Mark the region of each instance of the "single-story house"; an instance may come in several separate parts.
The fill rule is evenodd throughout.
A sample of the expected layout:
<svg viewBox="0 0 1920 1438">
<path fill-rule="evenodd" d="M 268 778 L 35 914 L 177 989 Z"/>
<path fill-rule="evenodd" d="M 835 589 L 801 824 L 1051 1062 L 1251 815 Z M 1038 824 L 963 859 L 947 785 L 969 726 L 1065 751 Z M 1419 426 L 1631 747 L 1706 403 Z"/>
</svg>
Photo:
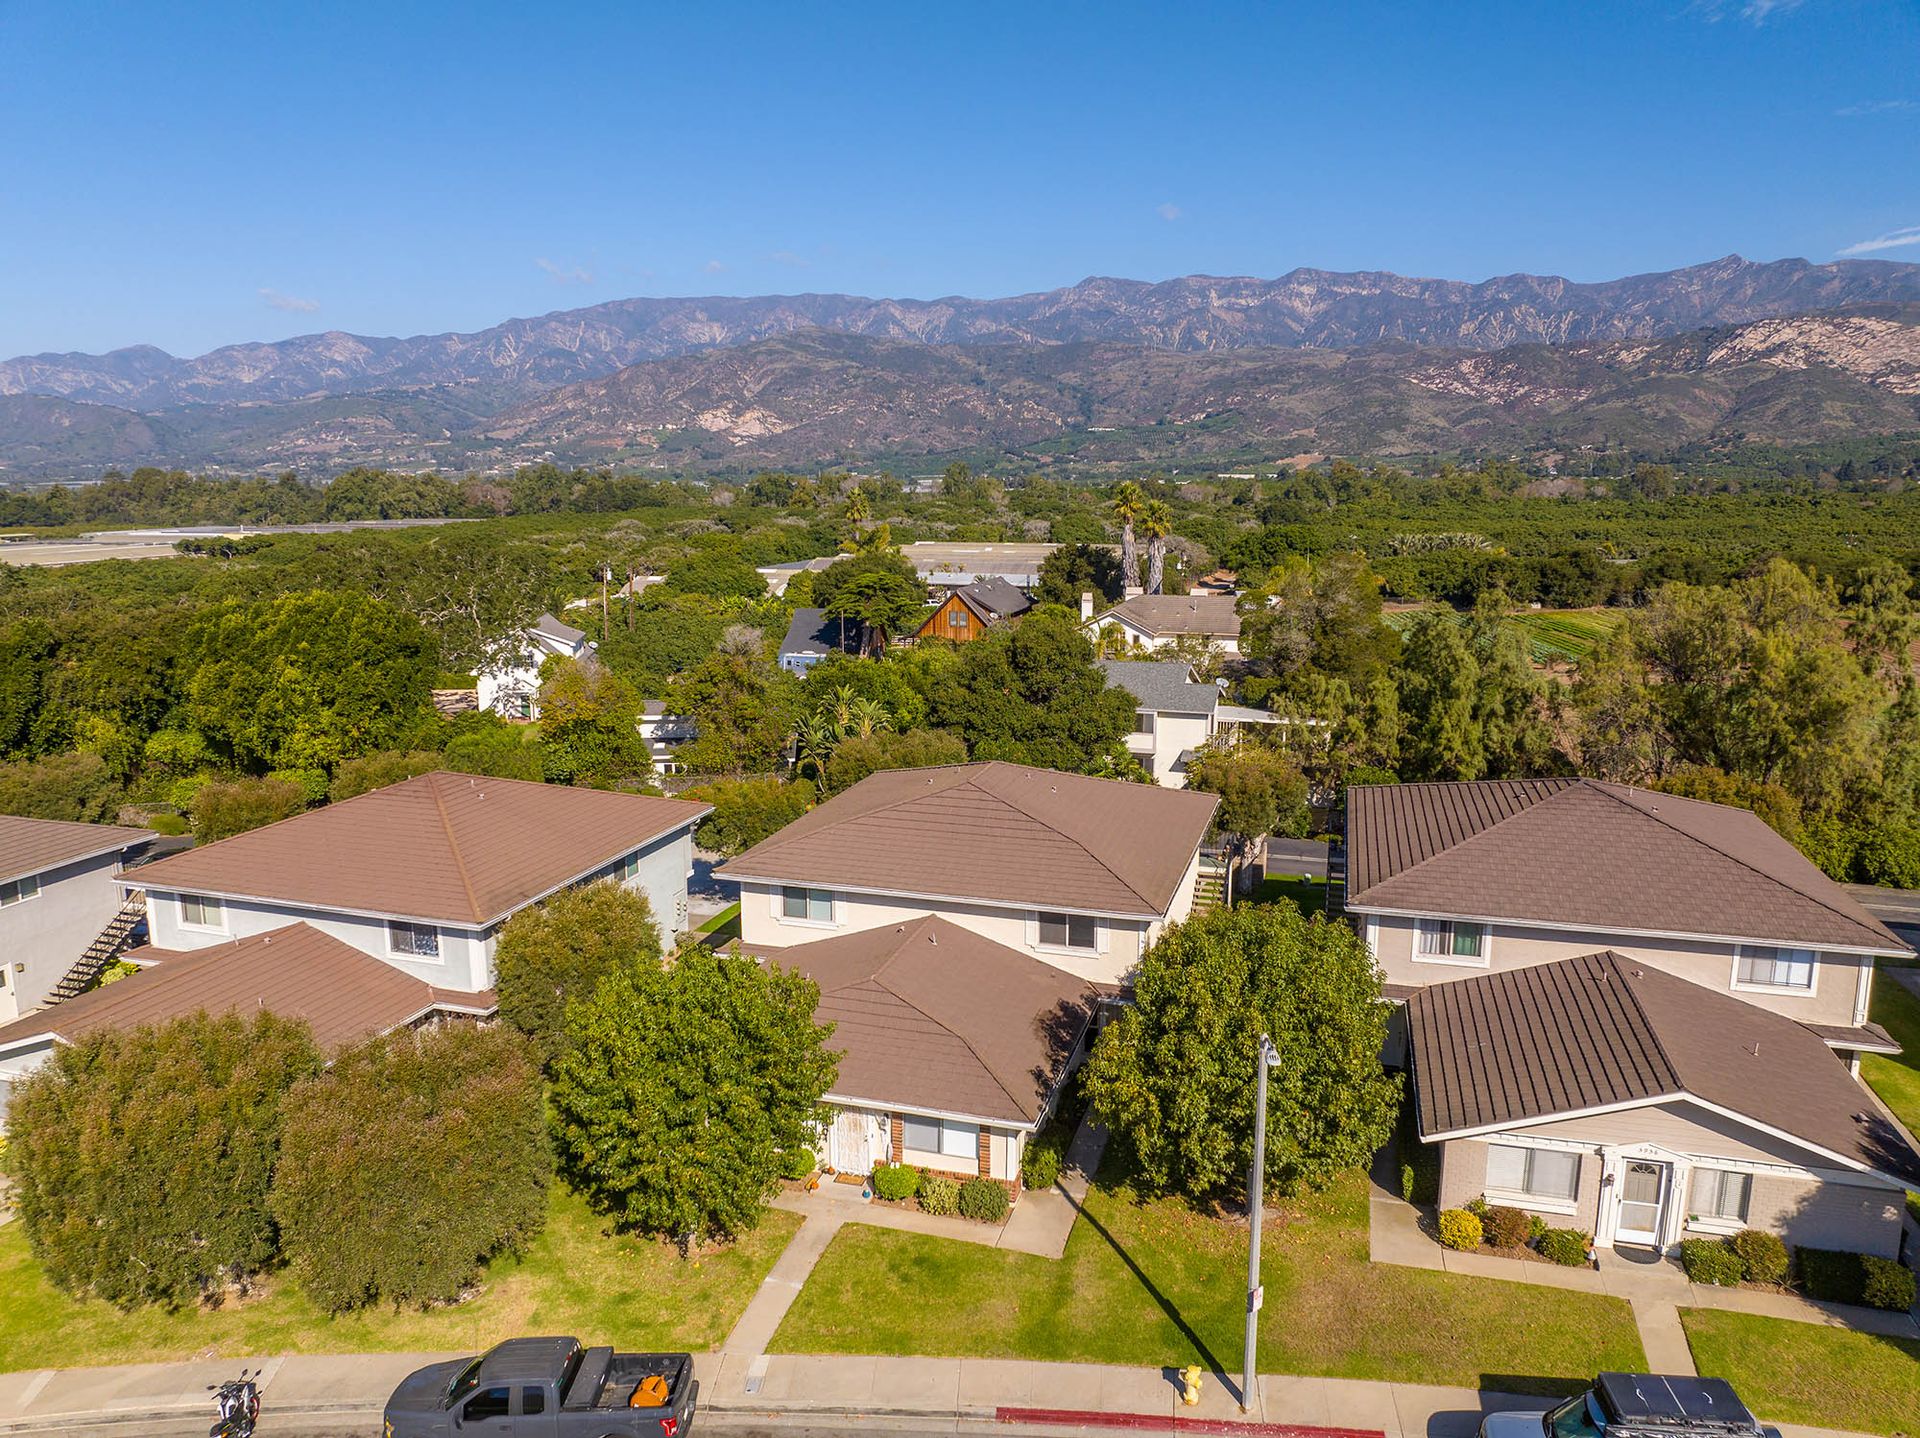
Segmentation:
<svg viewBox="0 0 1920 1438">
<path fill-rule="evenodd" d="M 1041 565 L 1060 546 L 1054 543 L 921 541 L 901 546 L 900 554 L 930 588 L 963 586 L 994 577 L 1022 590 L 1031 590 L 1038 584 Z"/>
<path fill-rule="evenodd" d="M 828 617 L 821 608 L 803 607 L 795 610 L 779 649 L 777 661 L 779 666 L 794 673 L 804 675 L 812 666 L 833 653 L 858 653 L 861 627 L 858 621 Z"/>
<path fill-rule="evenodd" d="M 967 642 L 984 636 L 990 628 L 1017 617 L 1034 606 L 1026 595 L 1006 580 L 995 577 L 953 589 L 924 620 L 914 636 L 916 640 L 942 639 L 954 642 Z"/>
<path fill-rule="evenodd" d="M 757 567 L 757 571 L 765 581 L 769 595 L 777 598 L 783 596 L 792 580 L 800 573 L 821 573 L 840 560 L 852 556 L 844 555 L 831 555 L 812 558 L 807 560 L 781 563 Z"/>
<path fill-rule="evenodd" d="M 1213 652 L 1231 655 L 1238 653 L 1241 623 L 1236 599 L 1230 594 L 1196 593 L 1182 596 L 1137 594 L 1096 615 L 1092 595 L 1082 595 L 1082 624 L 1096 641 L 1115 635 L 1146 650 L 1164 649 L 1184 640 L 1204 641 Z"/>
<path fill-rule="evenodd" d="M 1598 1247 L 1641 1246 L 1665 1252 L 1686 1238 L 1762 1228 L 1795 1245 L 1897 1256 L 1908 1190 L 1920 1191 L 1920 1157 L 1828 1046 L 1803 1024 L 1635 957 L 1604 951 L 1433 984 L 1412 995 L 1407 1008 L 1419 1133 L 1440 1148 L 1440 1206 L 1457 1208 L 1480 1196 L 1589 1233 Z"/>
<path fill-rule="evenodd" d="M 693 827 L 712 809 L 688 801 L 436 771 L 145 865 L 136 877 L 147 898 L 152 945 L 165 951 L 207 948 L 303 922 L 429 985 L 468 994 L 493 985 L 493 954 L 500 928 L 513 914 L 565 888 L 598 880 L 614 880 L 646 894 L 666 939 L 686 926 Z"/>
<path fill-rule="evenodd" d="M 0 1121 L 4 1117 L 10 1086 L 38 1067 L 54 1049 L 102 1028 L 128 1029 L 159 1024 L 197 1012 L 250 1014 L 262 1010 L 309 1024 L 320 1047 L 329 1051 L 401 1027 L 418 1027 L 444 1019 L 483 1019 L 497 1012 L 492 992 L 466 993 L 439 988 L 412 977 L 302 922 L 198 950 L 136 949 L 126 955 L 139 971 L 0 1026 Z"/>
<path fill-rule="evenodd" d="M 767 961 L 811 977 L 822 990 L 815 1017 L 834 1026 L 830 1046 L 840 1054 L 838 1076 L 826 1100 L 836 1110 L 822 1143 L 822 1161 L 838 1171 L 865 1174 L 880 1162 L 906 1163 L 963 1178 L 988 1177 L 1017 1188 L 1026 1142 L 1050 1113 L 1060 1085 L 1083 1050 L 1099 996 L 1084 980 L 934 914 L 881 927 L 843 934 L 771 952 Z"/>
<path fill-rule="evenodd" d="M 99 944 L 95 957 L 102 965 L 138 936 L 140 908 L 121 892 L 119 877 L 127 865 L 146 851 L 156 834 L 143 829 L 0 815 L 0 1023 L 49 1001 L 69 973 Z"/>
</svg>

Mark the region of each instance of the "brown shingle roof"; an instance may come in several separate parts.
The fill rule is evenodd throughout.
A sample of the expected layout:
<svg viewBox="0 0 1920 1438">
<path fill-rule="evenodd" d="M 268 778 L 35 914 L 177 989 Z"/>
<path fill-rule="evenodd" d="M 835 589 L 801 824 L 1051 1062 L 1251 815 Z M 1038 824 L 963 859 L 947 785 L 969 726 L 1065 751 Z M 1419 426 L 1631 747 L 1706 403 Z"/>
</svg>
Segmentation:
<svg viewBox="0 0 1920 1438">
<path fill-rule="evenodd" d="M 875 773 L 723 866 L 721 876 L 1145 917 L 1166 914 L 1219 802 L 1215 796 L 995 762 Z"/>
<path fill-rule="evenodd" d="M 0 1026 L 0 1046 L 51 1035 L 70 1042 L 100 1028 L 128 1029 L 159 1023 L 204 1010 L 213 1014 L 267 1010 L 284 1018 L 308 1021 L 320 1046 L 329 1050 L 406 1024 L 433 1010 L 486 1015 L 497 1006 L 493 994 L 456 992 L 433 987 L 302 922 L 268 932 L 194 951 L 136 950 L 127 957 L 152 964 L 115 982 Z"/>
<path fill-rule="evenodd" d="M 843 1054 L 832 1097 L 1026 1125 L 1040 1119 L 1060 1072 L 1091 1018 L 1094 991 L 1085 981 L 934 915 L 905 924 L 837 936 L 779 951 L 770 961 L 812 977 L 822 990 L 815 1018 L 836 1025 L 829 1046 Z"/>
<path fill-rule="evenodd" d="M 1238 637 L 1241 626 L 1236 599 L 1230 595 L 1200 593 L 1181 596 L 1136 594 L 1099 616 L 1123 619 L 1152 636 L 1204 635 Z"/>
<path fill-rule="evenodd" d="M 1407 1004 L 1420 1131 L 1426 1137 L 1528 1124 L 1575 1112 L 1690 1097 L 1785 1134 L 1845 1161 L 1895 1177 L 1920 1177 L 1920 1158 L 1882 1117 L 1825 1042 L 1800 1023 L 1615 953 L 1604 952 L 1435 985 L 1418 992 Z"/>
<path fill-rule="evenodd" d="M 142 867 L 139 880 L 153 889 L 279 900 L 314 907 L 481 925 L 490 922 L 710 812 L 710 806 L 679 800 L 435 771 Z"/>
<path fill-rule="evenodd" d="M 1795 944 L 1904 952 L 1908 946 L 1750 811 L 1589 779 L 1550 779 L 1353 787 L 1347 794 L 1347 907 L 1584 927 L 1604 931 L 1694 934 Z"/>
<path fill-rule="evenodd" d="M 151 842 L 156 837 L 152 830 L 0 815 L 0 882 L 45 872 L 65 864 Z"/>
</svg>

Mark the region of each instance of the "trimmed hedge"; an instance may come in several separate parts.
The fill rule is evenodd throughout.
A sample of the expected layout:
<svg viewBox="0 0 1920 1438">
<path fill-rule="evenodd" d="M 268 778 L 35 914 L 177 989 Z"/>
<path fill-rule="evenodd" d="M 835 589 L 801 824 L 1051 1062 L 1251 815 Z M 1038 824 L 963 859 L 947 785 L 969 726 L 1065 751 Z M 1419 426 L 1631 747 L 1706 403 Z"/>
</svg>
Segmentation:
<svg viewBox="0 0 1920 1438">
<path fill-rule="evenodd" d="M 1483 1220 L 1483 1231 L 1486 1241 L 1497 1249 L 1516 1249 L 1525 1245 L 1531 1235 L 1532 1225 L 1530 1215 L 1518 1208 L 1503 1206 L 1492 1207 Z"/>
<path fill-rule="evenodd" d="M 1893 1260 L 1850 1252 L 1801 1247 L 1794 1249 L 1794 1266 L 1801 1289 L 1810 1297 L 1825 1301 L 1867 1306 L 1904 1312 L 1913 1306 L 1916 1296 L 1916 1277 L 1914 1271 Z"/>
<path fill-rule="evenodd" d="M 960 1186 L 954 1179 L 938 1174 L 926 1174 L 921 1179 L 918 1192 L 918 1202 L 922 1211 L 934 1216 L 949 1216 L 957 1211 Z"/>
<path fill-rule="evenodd" d="M 1479 1248 L 1483 1234 L 1481 1221 L 1477 1215 L 1466 1209 L 1443 1210 L 1438 1217 L 1439 1240 L 1444 1246 L 1457 1251 L 1471 1251 Z"/>
<path fill-rule="evenodd" d="M 1761 1230 L 1745 1229 L 1729 1238 L 1729 1245 L 1741 1261 L 1744 1275 L 1748 1281 L 1770 1284 L 1784 1284 L 1789 1270 L 1789 1257 L 1785 1243 L 1775 1234 Z"/>
<path fill-rule="evenodd" d="M 920 1173 L 916 1168 L 903 1164 L 881 1164 L 875 1166 L 871 1175 L 871 1183 L 874 1194 L 883 1200 L 899 1202 L 914 1197 L 920 1185 Z"/>
<path fill-rule="evenodd" d="M 1588 1260 L 1588 1236 L 1582 1231 L 1570 1229 L 1548 1229 L 1536 1240 L 1536 1249 L 1544 1257 L 1561 1266 L 1584 1266 Z"/>
<path fill-rule="evenodd" d="M 1046 1136 L 1036 1136 L 1028 1142 L 1022 1161 L 1022 1180 L 1028 1189 L 1046 1189 L 1052 1187 L 1058 1178 L 1064 1160 L 1064 1145 Z"/>
<path fill-rule="evenodd" d="M 1862 1297 L 1867 1306 L 1903 1312 L 1912 1308 L 1916 1299 L 1916 1275 L 1913 1270 L 1893 1260 L 1863 1255 L 1861 1261 L 1864 1274 Z"/>
<path fill-rule="evenodd" d="M 973 1178 L 960 1185 L 957 1196 L 957 1209 L 961 1216 L 984 1222 L 1000 1222 L 1007 1218 L 1011 1204 L 1006 1190 L 999 1182 L 984 1178 Z"/>
<path fill-rule="evenodd" d="M 1725 1240 L 1717 1238 L 1685 1239 L 1680 1246 L 1681 1264 L 1691 1282 L 1719 1286 L 1735 1286 L 1742 1280 L 1743 1268 L 1740 1257 Z"/>
</svg>

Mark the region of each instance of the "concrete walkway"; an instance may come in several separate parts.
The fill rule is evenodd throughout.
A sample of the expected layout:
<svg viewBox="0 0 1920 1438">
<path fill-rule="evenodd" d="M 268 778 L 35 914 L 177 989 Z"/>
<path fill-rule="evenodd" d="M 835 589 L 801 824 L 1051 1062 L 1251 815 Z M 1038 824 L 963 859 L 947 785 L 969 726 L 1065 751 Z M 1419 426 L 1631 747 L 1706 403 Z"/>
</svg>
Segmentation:
<svg viewBox="0 0 1920 1438">
<path fill-rule="evenodd" d="M 757 1392 L 743 1392 L 751 1360 L 739 1354 L 697 1356 L 702 1427 L 740 1430 L 785 1425 L 850 1430 L 879 1419 L 887 1429 L 1014 1434 L 1081 1429 L 1105 1419 L 1131 1429 L 1168 1428 L 1176 1416 L 1210 1425 L 1206 1431 L 1229 1434 L 1245 1422 L 1337 1429 L 1342 1438 L 1470 1438 L 1487 1411 L 1542 1409 L 1550 1400 L 1493 1391 L 1264 1374 L 1244 1415 L 1233 1382 L 1208 1375 L 1197 1407 L 1180 1406 L 1174 1373 L 1157 1368 L 937 1358 L 778 1356 L 762 1361 Z M 307 1356 L 0 1374 L 0 1432 L 64 1427 L 70 1421 L 110 1414 L 127 1425 L 211 1414 L 208 1385 L 262 1367 L 263 1431 L 272 1432 L 272 1420 L 315 1414 L 364 1417 L 371 1423 L 400 1379 L 413 1369 L 455 1355 L 419 1354 Z M 1786 1438 L 1830 1438 L 1826 1430 L 1785 1427 Z"/>
<path fill-rule="evenodd" d="M 1810 1300 L 1788 1293 L 1692 1284 L 1672 1257 L 1653 1263 L 1637 1263 L 1601 1249 L 1597 1267 L 1567 1267 L 1531 1260 L 1448 1250 L 1421 1228 L 1421 1213 L 1387 1185 L 1398 1175 L 1384 1157 L 1374 1164 L 1369 1181 L 1370 1259 L 1376 1262 L 1608 1295 L 1629 1301 L 1652 1372 L 1693 1373 L 1691 1356 L 1679 1318 L 1680 1308 L 1712 1308 L 1904 1338 L 1920 1337 L 1920 1326 L 1912 1315 Z"/>
</svg>

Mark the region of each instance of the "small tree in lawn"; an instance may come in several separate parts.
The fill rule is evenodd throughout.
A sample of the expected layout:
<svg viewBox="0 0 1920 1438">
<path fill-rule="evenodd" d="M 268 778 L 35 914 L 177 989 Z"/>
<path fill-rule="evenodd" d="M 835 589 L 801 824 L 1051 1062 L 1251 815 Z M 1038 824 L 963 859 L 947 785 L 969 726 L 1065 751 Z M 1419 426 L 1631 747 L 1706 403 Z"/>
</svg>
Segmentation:
<svg viewBox="0 0 1920 1438">
<path fill-rule="evenodd" d="M 1304 918 L 1295 906 L 1286 903 L 1219 910 L 1169 929 L 1141 961 L 1133 1005 L 1103 1031 L 1087 1068 L 1087 1094 L 1100 1117 L 1130 1143 L 1149 1184 L 1202 1197 L 1243 1185 L 1251 1162 L 1256 1053 L 1260 1034 L 1269 1033 L 1281 1057 L 1269 1080 L 1266 1178 L 1273 1192 L 1322 1187 L 1342 1171 L 1364 1164 L 1392 1133 L 1401 1082 L 1379 1065 L 1388 1016 L 1374 962 L 1361 941 L 1345 923 Z"/>
<path fill-rule="evenodd" d="M 306 1025 L 261 1012 L 249 1017 L 193 1015 L 159 1027 L 97 1031 L 54 1050 L 45 1064 L 15 1088 L 9 1110 L 7 1167 L 15 1183 L 14 1203 L 30 1246 L 52 1283 L 71 1294 L 103 1298 L 126 1309 L 142 1303 L 185 1304 L 247 1279 L 274 1259 L 278 1243 L 267 1203 L 290 1089 L 320 1070 L 321 1057 Z"/>
<path fill-rule="evenodd" d="M 494 957 L 501 1019 L 532 1042 L 542 1063 L 550 1065 L 564 1046 L 566 1008 L 570 1001 L 589 997 L 604 976 L 623 965 L 657 966 L 663 951 L 663 939 L 646 895 L 615 883 L 602 882 L 562 891 L 541 904 L 516 913 L 502 929 Z"/>
<path fill-rule="evenodd" d="M 1243 862 L 1249 847 L 1262 836 L 1277 833 L 1303 837 L 1310 826 L 1307 783 L 1298 766 L 1281 751 L 1256 742 L 1203 748 L 1188 769 L 1188 788 L 1221 796 L 1214 820 L 1214 831 L 1227 840 L 1234 865 Z M 1232 894 L 1231 872 L 1225 892 Z"/>
<path fill-rule="evenodd" d="M 520 1250 L 544 1223 L 552 1163 L 538 1059 L 524 1038 L 506 1028 L 457 1024 L 423 1032 L 400 1031 L 339 1053 L 329 1070 L 299 1085 L 291 1099 L 271 1201 L 287 1257 L 304 1290 L 329 1313 L 381 1302 L 414 1305 L 453 1301 L 497 1253 Z"/>
<path fill-rule="evenodd" d="M 782 1154 L 814 1146 L 824 1114 L 820 1101 L 833 1081 L 838 1061 L 825 1045 L 829 1031 L 813 1022 L 819 987 L 801 974 L 701 948 L 680 956 L 670 968 L 620 967 L 567 1016 L 568 1049 L 556 1065 L 552 1097 L 558 1151 L 571 1183 L 621 1226 L 697 1244 L 710 1237 L 730 1237 L 752 1228 L 781 1180 Z"/>
</svg>

